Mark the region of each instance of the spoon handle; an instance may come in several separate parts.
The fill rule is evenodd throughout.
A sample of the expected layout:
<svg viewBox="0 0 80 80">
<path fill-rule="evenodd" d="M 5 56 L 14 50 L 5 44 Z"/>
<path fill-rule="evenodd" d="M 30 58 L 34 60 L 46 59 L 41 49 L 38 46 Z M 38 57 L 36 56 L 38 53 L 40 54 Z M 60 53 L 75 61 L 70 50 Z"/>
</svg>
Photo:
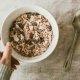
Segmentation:
<svg viewBox="0 0 80 80">
<path fill-rule="evenodd" d="M 73 57 L 75 46 L 78 36 L 78 33 L 76 29 L 75 31 L 73 41 L 68 51 L 68 54 L 63 66 L 65 70 L 65 71 L 69 71 L 71 67 Z"/>
</svg>

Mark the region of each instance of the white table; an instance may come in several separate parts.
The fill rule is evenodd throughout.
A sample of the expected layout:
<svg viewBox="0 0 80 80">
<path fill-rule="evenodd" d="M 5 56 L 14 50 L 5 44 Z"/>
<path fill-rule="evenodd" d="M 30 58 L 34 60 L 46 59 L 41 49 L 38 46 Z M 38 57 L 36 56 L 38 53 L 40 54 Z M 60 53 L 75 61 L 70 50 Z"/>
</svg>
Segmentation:
<svg viewBox="0 0 80 80">
<path fill-rule="evenodd" d="M 34 73 L 32 72 L 39 74 L 38 78 L 39 77 L 44 77 L 42 76 L 46 77 L 45 80 L 49 80 L 48 78 L 52 78 L 51 80 L 80 80 L 80 43 L 79 39 L 76 47 L 75 54 L 73 59 L 72 68 L 70 72 L 68 73 L 64 72 L 63 69 L 63 64 L 65 59 L 66 53 L 67 50 L 72 40 L 73 32 L 73 26 L 71 24 L 73 17 L 76 12 L 76 10 L 80 8 L 80 0 L 0 0 L 0 27 L 1 25 L 0 30 L 1 30 L 2 25 L 6 15 L 12 10 L 19 6 L 23 5 L 27 5 L 27 3 L 31 4 L 35 4 L 41 6 L 46 9 L 52 14 L 54 15 L 55 19 L 56 19 L 59 26 L 60 34 L 60 38 L 57 46 L 55 50 L 52 55 L 51 55 L 46 59 L 38 63 L 32 64 L 28 64 L 24 65 L 23 69 L 24 71 L 30 73 Z M 1 51 L 3 49 L 2 44 L 0 47 Z M 41 80 L 44 80 L 44 79 L 41 78 Z M 32 75 L 36 77 L 36 75 Z M 42 74 L 45 73 L 47 74 Z"/>
</svg>

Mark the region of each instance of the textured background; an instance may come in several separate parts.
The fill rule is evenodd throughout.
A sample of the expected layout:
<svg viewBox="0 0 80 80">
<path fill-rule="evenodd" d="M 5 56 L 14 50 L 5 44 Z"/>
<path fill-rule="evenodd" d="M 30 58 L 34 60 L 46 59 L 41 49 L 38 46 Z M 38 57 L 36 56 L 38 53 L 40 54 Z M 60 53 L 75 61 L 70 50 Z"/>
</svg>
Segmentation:
<svg viewBox="0 0 80 80">
<path fill-rule="evenodd" d="M 75 54 L 73 60 L 72 67 L 70 72 L 64 72 L 63 68 L 63 64 L 66 56 L 68 54 L 66 54 L 68 47 L 69 47 L 72 40 L 73 35 L 74 31 L 73 30 L 73 26 L 71 25 L 73 17 L 78 9 L 80 8 L 80 0 L 0 0 L 0 29 L 1 30 L 2 25 L 6 15 L 12 10 L 19 6 L 23 5 L 27 5 L 27 3 L 33 4 L 37 4 L 37 5 L 41 6 L 49 11 L 55 18 L 58 24 L 60 33 L 59 41 L 57 46 L 55 50 L 52 55 L 51 55 L 46 59 L 38 63 L 32 64 L 28 64 L 22 65 L 22 69 L 23 71 L 22 75 L 25 75 L 25 80 L 80 80 L 80 42 L 78 39 L 75 51 Z M 0 47 L 1 50 L 3 50 L 2 44 Z M 14 74 L 16 72 L 15 70 Z M 16 75 L 15 78 L 17 77 Z"/>
</svg>

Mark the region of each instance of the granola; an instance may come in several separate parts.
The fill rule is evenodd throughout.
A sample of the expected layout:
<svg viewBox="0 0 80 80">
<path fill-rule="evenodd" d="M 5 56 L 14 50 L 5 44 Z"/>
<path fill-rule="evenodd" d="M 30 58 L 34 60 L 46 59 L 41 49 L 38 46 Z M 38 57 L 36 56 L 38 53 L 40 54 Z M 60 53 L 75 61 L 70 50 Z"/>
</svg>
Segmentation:
<svg viewBox="0 0 80 80">
<path fill-rule="evenodd" d="M 20 54 L 27 57 L 32 57 L 40 55 L 46 51 L 50 44 L 52 40 L 52 28 L 48 20 L 49 19 L 46 19 L 43 15 L 33 12 L 29 12 L 25 13 L 16 18 L 16 19 L 12 24 L 9 31 L 9 39 L 11 43 L 11 44 L 15 51 L 16 51 Z"/>
</svg>

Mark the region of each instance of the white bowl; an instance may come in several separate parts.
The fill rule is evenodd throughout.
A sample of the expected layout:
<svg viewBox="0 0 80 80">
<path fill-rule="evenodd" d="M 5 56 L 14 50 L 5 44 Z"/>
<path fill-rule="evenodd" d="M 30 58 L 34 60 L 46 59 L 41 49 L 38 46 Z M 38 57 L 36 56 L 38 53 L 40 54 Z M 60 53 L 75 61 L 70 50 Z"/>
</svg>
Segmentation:
<svg viewBox="0 0 80 80">
<path fill-rule="evenodd" d="M 59 34 L 59 32 L 57 24 L 53 16 L 46 10 L 38 6 L 32 5 L 28 5 L 24 7 L 20 7 L 18 10 L 18 8 L 10 13 L 6 18 L 4 21 L 2 28 L 2 41 L 5 46 L 6 42 L 10 39 L 8 38 L 9 34 L 8 36 L 9 28 L 10 28 L 12 23 L 19 15 L 24 13 L 27 12 L 37 12 L 41 14 L 45 17 L 47 18 L 50 23 L 52 27 L 53 34 L 52 39 L 52 41 L 50 45 L 46 51 L 41 55 L 35 57 L 29 58 L 22 56 L 18 53 L 13 50 L 13 54 L 12 55 L 16 58 L 22 62 L 26 62 L 31 63 L 40 61 L 48 57 L 54 50 L 58 42 Z"/>
</svg>

